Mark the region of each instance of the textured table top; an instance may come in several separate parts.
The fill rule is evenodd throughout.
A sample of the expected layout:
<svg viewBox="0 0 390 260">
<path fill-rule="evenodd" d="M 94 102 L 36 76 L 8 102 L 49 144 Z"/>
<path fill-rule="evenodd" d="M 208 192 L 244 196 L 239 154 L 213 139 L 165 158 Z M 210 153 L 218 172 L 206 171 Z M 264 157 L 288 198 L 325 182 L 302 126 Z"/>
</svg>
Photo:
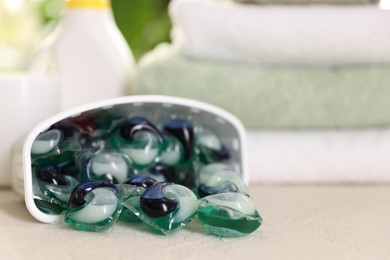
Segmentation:
<svg viewBox="0 0 390 260">
<path fill-rule="evenodd" d="M 1 259 L 78 259 L 155 259 L 301 259 L 390 259 L 390 186 L 266 186 L 256 185 L 250 187 L 250 193 L 258 210 L 264 219 L 263 225 L 251 235 L 241 238 L 220 238 L 205 234 L 198 220 L 194 220 L 188 227 L 167 236 L 153 234 L 141 224 L 118 224 L 106 233 L 95 233 L 78 231 L 58 225 L 39 223 L 29 214 L 22 199 L 8 190 L 0 190 L 0 245 Z"/>
</svg>

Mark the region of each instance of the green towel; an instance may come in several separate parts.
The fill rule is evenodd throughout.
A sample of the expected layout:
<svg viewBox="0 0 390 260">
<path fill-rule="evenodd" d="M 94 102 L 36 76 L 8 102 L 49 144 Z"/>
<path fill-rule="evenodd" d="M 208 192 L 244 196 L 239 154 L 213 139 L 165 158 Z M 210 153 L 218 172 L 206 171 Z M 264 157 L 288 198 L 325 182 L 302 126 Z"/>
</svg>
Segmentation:
<svg viewBox="0 0 390 260">
<path fill-rule="evenodd" d="M 136 82 L 136 94 L 158 94 L 178 96 L 196 99 L 217 105 L 231 112 L 240 118 L 247 127 L 252 128 L 286 129 L 313 128 L 340 128 L 381 126 L 390 124 L 390 66 L 364 67 L 360 66 L 352 67 L 315 67 L 309 68 L 305 67 L 257 66 L 242 64 L 189 59 L 180 55 L 169 45 L 160 45 L 140 61 L 140 67 Z"/>
</svg>

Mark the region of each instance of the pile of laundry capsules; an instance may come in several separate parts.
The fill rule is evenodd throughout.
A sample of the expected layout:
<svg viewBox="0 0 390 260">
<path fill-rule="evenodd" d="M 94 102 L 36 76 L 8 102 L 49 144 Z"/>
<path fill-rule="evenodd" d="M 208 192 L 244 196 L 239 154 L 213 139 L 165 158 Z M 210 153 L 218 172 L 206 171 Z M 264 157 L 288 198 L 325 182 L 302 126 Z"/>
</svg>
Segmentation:
<svg viewBox="0 0 390 260">
<path fill-rule="evenodd" d="M 102 231 L 108 228 L 118 221 L 141 222 L 153 229 L 165 233 L 185 226 L 197 216 L 207 232 L 223 237 L 236 237 L 246 235 L 256 230 L 261 224 L 262 220 L 254 205 L 240 176 L 229 163 L 230 154 L 227 148 L 213 131 L 184 119 L 176 118 L 158 122 L 151 122 L 145 117 L 131 117 L 109 113 L 95 117 L 87 114 L 65 119 L 53 125 L 35 139 L 31 148 L 34 195 L 34 202 L 41 211 L 47 214 L 63 215 L 66 223 L 79 230 Z"/>
</svg>

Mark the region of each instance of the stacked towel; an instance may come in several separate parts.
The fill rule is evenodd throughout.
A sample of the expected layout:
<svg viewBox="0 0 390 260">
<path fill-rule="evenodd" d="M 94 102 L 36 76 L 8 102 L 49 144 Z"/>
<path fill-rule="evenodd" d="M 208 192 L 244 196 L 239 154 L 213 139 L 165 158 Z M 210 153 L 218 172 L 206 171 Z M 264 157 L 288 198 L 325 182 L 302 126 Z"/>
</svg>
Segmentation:
<svg viewBox="0 0 390 260">
<path fill-rule="evenodd" d="M 172 95 L 193 98 L 217 105 L 231 112 L 239 117 L 247 127 L 257 129 L 284 129 L 373 127 L 390 124 L 390 103 L 390 66 L 315 67 L 269 66 L 252 66 L 240 64 L 187 58 L 170 45 L 163 44 L 145 56 L 139 63 L 140 68 L 136 83 L 138 94 L 157 94 Z"/>
<path fill-rule="evenodd" d="M 226 2 L 217 2 L 201 0 L 177 0 L 172 3 L 170 10 L 174 25 L 173 38 L 173 43 L 184 55 L 196 58 L 245 62 L 260 64 L 272 64 L 327 65 L 331 66 L 338 65 L 379 64 L 390 63 L 390 11 L 381 10 L 375 5 L 337 6 L 318 5 L 302 6 L 267 6 L 243 5 Z"/>
<path fill-rule="evenodd" d="M 182 96 L 197 99 L 218 105 L 237 115 L 249 129 L 249 163 L 252 180 L 270 182 L 368 182 L 390 181 L 390 112 L 390 52 L 390 11 L 381 11 L 376 5 L 250 5 L 218 0 L 173 0 L 169 9 L 173 24 L 173 43 L 169 45 L 160 45 L 141 60 L 136 86 L 139 94 L 161 94 Z M 324 0 L 320 3 L 330 4 L 333 0 Z M 275 3 L 290 0 L 269 0 Z M 313 4 L 320 0 L 306 0 Z"/>
<path fill-rule="evenodd" d="M 281 183 L 371 183 L 390 182 L 390 127 L 381 129 L 316 130 L 292 131 L 248 131 L 248 157 L 251 182 Z"/>
</svg>

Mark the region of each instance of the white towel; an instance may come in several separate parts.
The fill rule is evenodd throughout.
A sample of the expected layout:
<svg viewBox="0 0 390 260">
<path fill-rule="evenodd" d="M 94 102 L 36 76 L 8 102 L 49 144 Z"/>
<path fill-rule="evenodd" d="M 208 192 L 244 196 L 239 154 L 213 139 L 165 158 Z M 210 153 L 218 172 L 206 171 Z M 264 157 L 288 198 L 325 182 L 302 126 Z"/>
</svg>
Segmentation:
<svg viewBox="0 0 390 260">
<path fill-rule="evenodd" d="M 306 183 L 310 182 L 319 183 L 374 183 L 390 181 L 390 129 L 372 129 L 370 130 L 356 130 L 280 131 L 249 131 L 248 136 L 248 154 L 250 182 L 276 183 Z"/>
<path fill-rule="evenodd" d="M 273 5 L 265 6 L 240 4 L 229 2 L 222 2 L 207 0 L 173 0 L 170 6 L 170 13 L 174 27 L 172 32 L 173 44 L 184 54 L 188 56 L 221 60 L 229 60 L 263 64 L 303 64 L 326 65 L 367 64 L 390 63 L 390 10 L 382 10 L 376 5 L 335 6 L 327 5 L 313 5 L 293 6 Z"/>
</svg>

